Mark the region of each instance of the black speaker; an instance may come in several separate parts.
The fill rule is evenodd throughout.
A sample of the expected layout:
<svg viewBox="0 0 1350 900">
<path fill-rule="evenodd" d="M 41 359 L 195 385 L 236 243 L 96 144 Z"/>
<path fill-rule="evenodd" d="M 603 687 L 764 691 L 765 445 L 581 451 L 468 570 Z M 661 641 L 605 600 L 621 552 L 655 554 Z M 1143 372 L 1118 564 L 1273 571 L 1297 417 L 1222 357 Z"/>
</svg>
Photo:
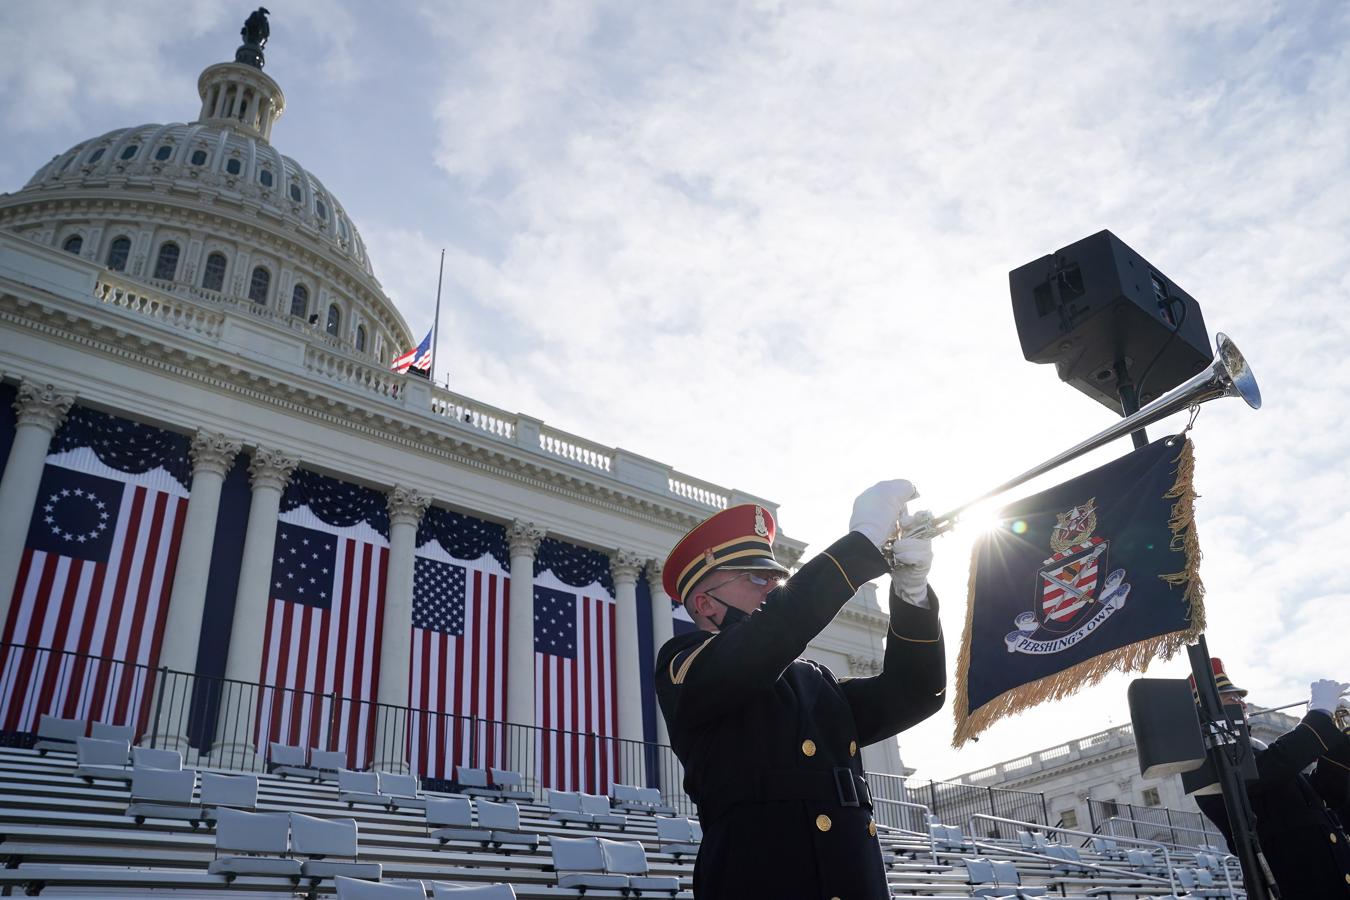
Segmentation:
<svg viewBox="0 0 1350 900">
<path fill-rule="evenodd" d="M 1121 415 L 1116 363 L 1123 360 L 1129 381 L 1137 382 L 1156 358 L 1138 401 L 1141 406 L 1206 368 L 1214 358 L 1199 303 L 1110 231 L 1104 230 L 1009 272 L 1013 311 L 1024 357 L 1035 363 L 1055 363 L 1059 378 Z"/>
<path fill-rule="evenodd" d="M 1141 776 L 1155 778 L 1196 770 L 1206 763 L 1206 753 L 1196 708 L 1188 682 L 1184 679 L 1156 679 L 1140 678 L 1131 682 L 1127 694 Z"/>
</svg>

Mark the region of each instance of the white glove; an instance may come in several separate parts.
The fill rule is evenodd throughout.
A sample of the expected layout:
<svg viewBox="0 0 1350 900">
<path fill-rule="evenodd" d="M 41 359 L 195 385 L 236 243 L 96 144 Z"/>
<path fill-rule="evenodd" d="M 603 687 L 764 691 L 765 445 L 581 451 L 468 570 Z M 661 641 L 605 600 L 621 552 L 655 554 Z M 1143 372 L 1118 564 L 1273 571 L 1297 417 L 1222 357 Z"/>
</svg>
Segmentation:
<svg viewBox="0 0 1350 900">
<path fill-rule="evenodd" d="M 879 549 L 893 534 L 899 518 L 905 514 L 907 502 L 918 494 L 911 482 L 901 479 L 880 482 L 864 491 L 854 502 L 849 529 L 863 534 Z"/>
<path fill-rule="evenodd" d="M 1327 679 L 1322 679 L 1310 684 L 1311 698 L 1309 704 L 1309 711 L 1318 710 L 1330 714 L 1336 707 L 1343 693 L 1350 689 L 1350 685 Z"/>
<path fill-rule="evenodd" d="M 930 537 L 903 537 L 895 541 L 891 549 L 891 555 L 896 565 L 891 572 L 893 588 L 902 599 L 912 605 L 926 609 L 930 608 L 927 590 L 927 582 L 933 559 L 932 541 Z M 908 529 L 917 517 L 906 514 L 901 515 L 898 521 L 902 531 Z"/>
</svg>

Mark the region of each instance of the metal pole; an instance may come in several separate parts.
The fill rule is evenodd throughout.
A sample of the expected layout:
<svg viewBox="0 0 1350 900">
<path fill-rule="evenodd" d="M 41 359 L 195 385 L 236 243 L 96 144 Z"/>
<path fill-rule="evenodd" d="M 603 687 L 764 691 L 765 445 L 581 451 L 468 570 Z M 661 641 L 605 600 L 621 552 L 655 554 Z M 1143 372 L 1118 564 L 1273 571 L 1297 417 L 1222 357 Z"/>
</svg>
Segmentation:
<svg viewBox="0 0 1350 900">
<path fill-rule="evenodd" d="M 445 251 L 443 248 L 441 252 L 435 313 L 435 317 L 433 323 L 430 367 L 428 373 L 430 382 L 435 385 L 435 364 L 437 344 L 439 335 L 439 325 Z"/>
<path fill-rule="evenodd" d="M 1137 394 L 1135 386 L 1128 373 L 1127 365 L 1124 359 L 1118 359 L 1114 365 L 1117 382 L 1118 396 L 1121 402 L 1123 417 L 1129 417 L 1139 410 Z M 1147 445 L 1148 441 L 1145 429 L 1141 428 L 1131 433 L 1131 438 L 1136 449 L 1140 449 Z"/>
<path fill-rule="evenodd" d="M 1249 900 L 1269 900 L 1281 896 L 1268 872 L 1255 829 L 1255 819 L 1237 761 L 1253 753 L 1246 734 L 1234 724 L 1223 707 L 1212 671 L 1206 639 L 1202 633 L 1196 644 L 1187 647 L 1198 694 L 1201 724 L 1208 746 L 1208 755 L 1218 775 L 1235 850 L 1243 871 L 1243 878 Z M 1236 758 L 1229 753 L 1236 749 Z"/>
<path fill-rule="evenodd" d="M 151 748 L 157 747 L 157 736 L 161 723 L 161 718 L 164 690 L 164 684 L 168 671 L 166 666 L 159 667 L 159 682 L 158 686 L 154 719 L 155 724 L 151 731 Z"/>
</svg>

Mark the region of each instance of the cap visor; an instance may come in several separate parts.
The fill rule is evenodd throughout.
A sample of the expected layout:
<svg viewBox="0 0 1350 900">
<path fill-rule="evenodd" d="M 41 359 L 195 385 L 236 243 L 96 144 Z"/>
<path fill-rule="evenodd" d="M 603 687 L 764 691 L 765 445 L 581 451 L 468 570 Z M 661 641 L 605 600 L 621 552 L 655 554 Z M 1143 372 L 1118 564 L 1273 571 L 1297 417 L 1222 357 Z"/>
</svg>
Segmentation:
<svg viewBox="0 0 1350 900">
<path fill-rule="evenodd" d="M 785 575 L 791 575 L 790 571 L 775 560 L 761 557 L 751 557 L 732 561 L 724 565 L 714 566 L 715 571 L 747 571 L 764 570 L 773 571 Z"/>
</svg>

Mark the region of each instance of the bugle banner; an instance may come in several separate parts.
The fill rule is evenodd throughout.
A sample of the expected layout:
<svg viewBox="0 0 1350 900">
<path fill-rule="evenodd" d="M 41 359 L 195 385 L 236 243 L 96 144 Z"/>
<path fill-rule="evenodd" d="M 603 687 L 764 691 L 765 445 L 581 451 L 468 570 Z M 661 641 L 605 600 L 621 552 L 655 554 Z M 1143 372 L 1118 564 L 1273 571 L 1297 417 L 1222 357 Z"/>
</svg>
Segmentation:
<svg viewBox="0 0 1350 900">
<path fill-rule="evenodd" d="M 1198 574 L 1200 552 L 1194 524 L 1193 448 L 1183 435 L 1156 441 L 1106 465 L 1003 508 L 998 527 L 979 537 L 972 553 L 966 623 L 957 666 L 954 746 L 959 747 L 1001 718 L 1048 700 L 1065 697 L 1103 678 L 1109 671 L 1142 671 L 1155 656 L 1169 657 L 1204 629 L 1203 587 Z"/>
</svg>

